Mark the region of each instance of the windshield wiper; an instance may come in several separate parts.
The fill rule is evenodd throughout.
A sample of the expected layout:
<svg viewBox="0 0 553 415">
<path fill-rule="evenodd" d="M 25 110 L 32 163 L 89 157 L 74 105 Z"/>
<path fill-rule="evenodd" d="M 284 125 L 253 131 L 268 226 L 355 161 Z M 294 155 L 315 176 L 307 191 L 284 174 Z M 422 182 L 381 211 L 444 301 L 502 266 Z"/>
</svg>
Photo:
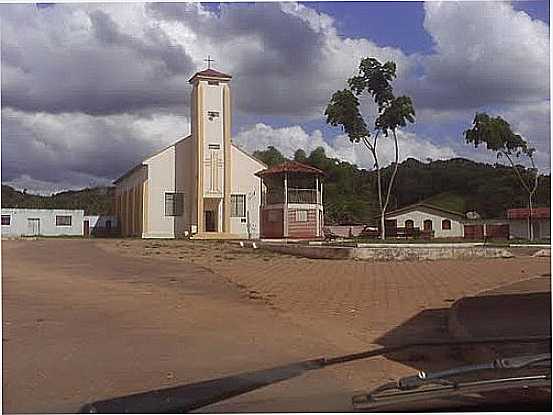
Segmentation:
<svg viewBox="0 0 553 415">
<path fill-rule="evenodd" d="M 80 408 L 80 413 L 152 413 L 187 412 L 264 387 L 300 376 L 309 371 L 397 352 L 416 347 L 433 347 L 456 346 L 484 344 L 496 344 L 550 342 L 552 336 L 531 336 L 527 337 L 513 337 L 461 340 L 426 341 L 395 345 L 351 354 L 327 358 L 318 358 L 257 371 L 237 374 L 184 385 L 144 392 L 87 403 Z"/>
<path fill-rule="evenodd" d="M 414 375 L 404 377 L 394 382 L 387 383 L 378 387 L 371 392 L 354 396 L 351 401 L 355 409 L 370 410 L 396 404 L 431 399 L 442 398 L 471 393 L 477 393 L 496 390 L 526 387 L 551 387 L 551 353 L 521 356 L 507 358 L 501 358 L 480 364 L 468 365 L 435 372 L 427 372 L 421 371 Z M 453 381 L 449 378 L 486 371 L 495 371 L 503 373 L 518 369 L 548 368 L 547 373 L 526 376 L 506 377 L 472 381 Z"/>
</svg>

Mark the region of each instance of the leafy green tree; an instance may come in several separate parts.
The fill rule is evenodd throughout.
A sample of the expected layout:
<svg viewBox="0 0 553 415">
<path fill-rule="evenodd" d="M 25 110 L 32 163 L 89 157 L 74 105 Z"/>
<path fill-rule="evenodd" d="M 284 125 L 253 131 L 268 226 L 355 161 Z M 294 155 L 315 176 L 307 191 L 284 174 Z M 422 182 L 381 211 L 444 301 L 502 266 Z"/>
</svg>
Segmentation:
<svg viewBox="0 0 553 415">
<path fill-rule="evenodd" d="M 262 151 L 258 150 L 253 153 L 253 156 L 264 162 L 268 167 L 282 163 L 287 160 L 280 151 L 273 146 L 269 146 L 266 150 Z"/>
<path fill-rule="evenodd" d="M 385 214 L 390 201 L 391 192 L 398 169 L 399 154 L 397 134 L 398 128 L 407 126 L 407 122 L 414 123 L 415 119 L 415 111 L 410 97 L 406 96 L 395 97 L 391 83 L 396 77 L 396 64 L 391 61 L 381 64 L 376 58 L 363 58 L 360 63 L 358 75 L 351 77 L 348 81 L 349 88 L 335 92 L 332 96 L 325 112 L 327 123 L 333 126 L 341 126 L 352 143 L 362 143 L 372 155 L 377 176 L 378 202 L 379 200 L 381 237 L 385 240 Z M 378 140 L 380 136 L 389 137 L 390 133 L 394 141 L 395 155 L 392 172 L 389 178 L 385 194 L 378 156 Z M 373 134 L 361 114 L 359 97 L 366 93 L 369 94 L 377 106 L 378 115 L 374 121 Z"/>
<path fill-rule="evenodd" d="M 532 221 L 533 200 L 539 184 L 539 173 L 534 160 L 535 148 L 530 147 L 525 139 L 520 135 L 513 132 L 509 123 L 499 116 L 495 117 L 491 117 L 485 113 L 476 113 L 472 128 L 465 130 L 464 135 L 466 143 L 473 144 L 476 148 L 481 144 L 486 144 L 487 149 L 496 152 L 498 158 L 505 157 L 508 159 L 519 182 L 528 195 L 528 206 L 530 211 L 528 221 L 528 232 L 530 240 L 534 240 Z M 519 159 L 520 156 L 525 156 L 530 161 L 531 169 L 525 169 L 525 167 L 515 163 L 515 159 Z"/>
<path fill-rule="evenodd" d="M 294 154 L 294 160 L 301 163 L 305 163 L 307 161 L 307 157 L 306 152 L 302 149 L 298 149 Z"/>
<path fill-rule="evenodd" d="M 311 165 L 320 169 L 326 171 L 330 168 L 330 166 L 333 162 L 333 160 L 328 158 L 325 151 L 323 147 L 319 146 L 311 152 L 309 156 L 306 161 Z"/>
</svg>

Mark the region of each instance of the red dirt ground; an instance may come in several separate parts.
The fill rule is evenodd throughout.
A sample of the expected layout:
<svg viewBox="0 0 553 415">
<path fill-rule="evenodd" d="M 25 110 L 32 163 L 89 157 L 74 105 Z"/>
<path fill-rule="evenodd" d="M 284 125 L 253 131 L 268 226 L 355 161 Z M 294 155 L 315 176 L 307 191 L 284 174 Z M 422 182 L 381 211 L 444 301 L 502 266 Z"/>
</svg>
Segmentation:
<svg viewBox="0 0 553 415">
<path fill-rule="evenodd" d="M 3 409 L 7 412 L 74 412 L 85 402 L 287 363 L 302 359 L 352 352 L 400 341 L 443 336 L 448 306 L 460 297 L 550 272 L 549 258 L 526 258 L 408 263 L 377 263 L 304 259 L 249 250 L 228 243 L 176 241 L 42 239 L 2 242 L 3 332 Z M 396 361 L 380 358 L 313 373 L 205 409 L 216 411 L 293 411 L 350 410 L 349 398 L 356 389 L 366 389 L 408 373 L 424 363 L 416 360 Z"/>
</svg>

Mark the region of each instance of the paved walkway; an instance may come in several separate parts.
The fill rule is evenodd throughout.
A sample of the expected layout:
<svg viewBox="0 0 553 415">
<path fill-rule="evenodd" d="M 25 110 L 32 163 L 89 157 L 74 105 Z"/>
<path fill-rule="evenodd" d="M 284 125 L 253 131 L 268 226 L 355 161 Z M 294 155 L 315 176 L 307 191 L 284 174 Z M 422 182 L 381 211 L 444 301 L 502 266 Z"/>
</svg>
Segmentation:
<svg viewBox="0 0 553 415">
<path fill-rule="evenodd" d="M 230 263 L 210 265 L 211 269 L 262 297 L 282 311 L 319 321 L 335 321 L 343 324 L 360 339 L 369 342 L 423 310 L 448 307 L 456 300 L 464 296 L 474 294 L 483 290 L 549 272 L 549 259 L 514 258 L 465 261 L 458 260 L 430 262 L 375 263 L 348 261 L 285 259 L 268 263 L 256 261 L 242 261 L 238 264 Z"/>
<path fill-rule="evenodd" d="M 238 247 L 229 243 L 176 241 L 113 240 L 100 242 L 102 248 L 137 257 L 175 258 L 187 263 L 193 262 L 210 269 L 239 288 L 252 300 L 263 303 L 307 326 L 316 326 L 324 332 L 353 337 L 368 345 L 374 343 L 392 329 L 402 328 L 398 335 L 440 336 L 447 335 L 445 312 L 456 300 L 479 292 L 544 274 L 550 274 L 550 258 L 535 258 L 527 256 L 503 259 L 448 260 L 412 262 L 373 262 L 342 260 L 316 260 L 276 254 L 264 251 Z"/>
</svg>

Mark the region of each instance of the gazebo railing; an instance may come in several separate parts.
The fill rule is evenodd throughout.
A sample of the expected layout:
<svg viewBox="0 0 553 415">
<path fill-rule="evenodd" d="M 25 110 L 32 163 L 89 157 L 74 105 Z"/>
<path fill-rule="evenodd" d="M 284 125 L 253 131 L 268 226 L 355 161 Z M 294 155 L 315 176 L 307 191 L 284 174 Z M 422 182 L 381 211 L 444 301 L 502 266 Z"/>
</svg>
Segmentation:
<svg viewBox="0 0 553 415">
<path fill-rule="evenodd" d="M 288 188 L 288 203 L 314 204 L 318 203 L 318 197 L 316 189 L 308 189 L 292 188 Z"/>
<path fill-rule="evenodd" d="M 266 192 L 263 193 L 263 197 L 262 204 L 265 205 L 280 204 L 284 203 L 284 190 L 282 189 L 278 189 L 276 190 L 270 190 Z"/>
<path fill-rule="evenodd" d="M 320 204 L 319 195 L 316 189 L 288 188 L 288 203 L 307 204 Z M 276 189 L 274 190 L 269 190 L 263 193 L 262 203 L 264 205 L 281 204 L 285 202 L 284 191 L 283 189 Z"/>
</svg>

